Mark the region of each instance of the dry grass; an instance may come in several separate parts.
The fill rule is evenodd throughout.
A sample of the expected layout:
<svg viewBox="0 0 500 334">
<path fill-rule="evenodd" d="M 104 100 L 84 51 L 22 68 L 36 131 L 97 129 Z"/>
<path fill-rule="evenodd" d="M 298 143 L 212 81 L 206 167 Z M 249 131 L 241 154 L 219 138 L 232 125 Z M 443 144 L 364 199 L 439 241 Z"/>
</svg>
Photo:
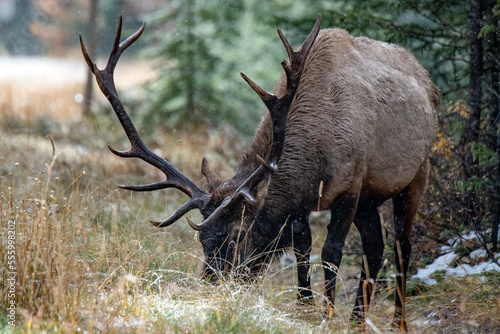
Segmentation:
<svg viewBox="0 0 500 334">
<path fill-rule="evenodd" d="M 358 332 L 349 323 L 354 279 L 349 278 L 358 272 L 358 265 L 347 256 L 342 267 L 337 307 L 331 320 L 323 318 L 322 275 L 318 259 L 314 261 L 312 275 L 316 306 L 306 308 L 297 305 L 294 262 L 276 261 L 272 267 L 253 283 L 244 283 L 229 279 L 216 285 L 207 284 L 199 279 L 202 251 L 196 234 L 181 221 L 167 229 L 157 229 L 146 222 L 148 217 L 162 218 L 187 199 L 174 190 L 147 194 L 137 194 L 117 189 L 115 183 L 144 183 L 162 177 L 142 163 L 119 160 L 106 149 L 107 144 L 122 148 L 129 144 L 114 139 L 123 137 L 112 116 L 106 116 L 97 124 L 83 120 L 76 123 L 48 123 L 50 138 L 37 125 L 41 101 L 33 99 L 29 101 L 21 113 L 30 116 L 16 118 L 11 114 L 0 114 L 3 129 L 0 135 L 0 259 L 7 264 L 7 225 L 9 221 L 16 221 L 15 255 L 16 265 L 16 332 L 83 332 L 266 333 L 317 333 Z M 408 310 L 410 329 L 415 332 L 432 333 L 453 333 L 462 331 L 493 332 L 500 329 L 498 300 L 483 298 L 494 292 L 498 298 L 498 278 L 490 284 L 473 277 L 461 280 L 443 280 L 440 285 L 409 299 Z M 223 162 L 230 159 L 233 168 L 242 144 L 234 140 L 227 140 L 227 134 L 205 133 L 195 136 L 185 133 L 159 136 L 153 147 L 164 150 L 163 154 L 199 183 L 203 183 L 199 171 L 200 158 L 208 153 L 212 163 L 225 178 L 231 174 L 231 168 Z M 389 332 L 392 318 L 391 284 L 387 289 L 380 290 L 370 309 L 368 332 Z M 51 91 L 46 99 L 65 101 L 72 88 Z M 9 305 L 8 284 L 3 279 L 0 286 L 0 304 Z M 316 255 L 321 244 L 324 225 L 320 218 L 314 234 L 320 236 L 314 243 Z M 7 313 L 0 312 L 0 323 L 9 332 Z M 9 122 L 18 124 L 18 131 L 9 131 L 5 125 Z M 12 98 L 8 107 L 14 110 L 21 108 Z M 2 277 L 6 277 L 9 268 L 1 267 Z M 68 101 L 68 105 L 64 112 L 73 113 Z"/>
<path fill-rule="evenodd" d="M 40 82 L 36 85 L 28 85 L 24 82 L 18 82 L 12 83 L 0 82 L 0 109 L 3 114 L 7 116 L 15 116 L 27 122 L 37 120 L 47 116 L 62 121 L 67 121 L 71 119 L 79 118 L 81 108 L 75 100 L 75 96 L 82 93 L 81 84 L 71 84 L 60 87 L 60 91 L 56 93 L 47 90 L 43 82 Z M 33 105 L 33 101 L 37 101 L 38 108 L 34 110 Z"/>
</svg>

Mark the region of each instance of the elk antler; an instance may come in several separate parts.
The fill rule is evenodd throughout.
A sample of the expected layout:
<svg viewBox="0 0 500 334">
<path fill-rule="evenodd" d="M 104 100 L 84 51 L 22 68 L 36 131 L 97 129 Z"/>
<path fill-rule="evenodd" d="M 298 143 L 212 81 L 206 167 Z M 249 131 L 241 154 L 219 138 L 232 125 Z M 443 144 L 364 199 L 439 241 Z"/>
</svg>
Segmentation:
<svg viewBox="0 0 500 334">
<path fill-rule="evenodd" d="M 280 98 L 264 90 L 243 73 L 241 73 L 242 77 L 259 96 L 267 107 L 270 113 L 273 125 L 273 137 L 271 151 L 266 161 L 259 156 L 257 158 L 265 171 L 252 174 L 245 182 L 249 184 L 250 188 L 259 183 L 277 170 L 277 165 L 284 147 L 287 116 L 289 109 L 298 87 L 307 56 L 320 30 L 321 19 L 321 15 L 318 14 L 314 27 L 298 51 L 294 51 L 290 44 L 281 31 L 278 28 L 278 34 L 286 49 L 289 57 L 288 61 L 284 60 L 281 64 L 285 72 L 287 79 L 287 85 L 285 94 Z"/>
<path fill-rule="evenodd" d="M 189 211 L 196 208 L 201 208 L 208 198 L 208 195 L 202 190 L 191 180 L 167 161 L 153 152 L 144 144 L 130 118 L 126 112 L 118 96 L 113 77 L 115 67 L 122 52 L 135 42 L 141 35 L 145 28 L 145 23 L 132 35 L 120 44 L 122 24 L 122 17 L 120 17 L 117 32 L 112 50 L 105 68 L 101 71 L 92 61 L 86 50 L 81 35 L 80 40 L 81 48 L 85 59 L 90 69 L 95 76 L 99 87 L 110 103 L 118 118 L 131 144 L 131 148 L 127 151 L 120 151 L 107 147 L 116 155 L 123 158 L 138 158 L 157 168 L 165 174 L 166 180 L 145 185 L 119 185 L 120 188 L 136 191 L 150 191 L 168 188 L 175 188 L 180 190 L 191 198 L 188 202 L 183 205 L 168 218 L 164 222 L 151 221 L 152 224 L 158 227 L 165 227 L 170 225 L 176 221 Z"/>
<path fill-rule="evenodd" d="M 191 227 L 197 230 L 201 230 L 213 222 L 217 220 L 226 207 L 230 206 L 237 199 L 243 198 L 250 202 L 256 202 L 250 191 L 264 180 L 277 171 L 277 166 L 284 147 L 287 116 L 290 107 L 298 87 L 303 69 L 309 52 L 320 30 L 321 19 L 321 15 L 318 14 L 314 27 L 298 51 L 294 51 L 290 44 L 281 31 L 278 28 L 278 34 L 286 49 L 289 57 L 288 61 L 284 60 L 281 64 L 286 74 L 287 81 L 285 94 L 280 98 L 275 95 L 266 91 L 249 78 L 244 73 L 240 73 L 243 78 L 259 96 L 266 106 L 270 113 L 272 121 L 273 131 L 273 136 L 270 153 L 266 161 L 257 154 L 257 158 L 261 164 L 236 190 L 231 196 L 225 198 L 219 207 L 208 217 L 201 223 L 197 225 L 188 220 Z"/>
</svg>

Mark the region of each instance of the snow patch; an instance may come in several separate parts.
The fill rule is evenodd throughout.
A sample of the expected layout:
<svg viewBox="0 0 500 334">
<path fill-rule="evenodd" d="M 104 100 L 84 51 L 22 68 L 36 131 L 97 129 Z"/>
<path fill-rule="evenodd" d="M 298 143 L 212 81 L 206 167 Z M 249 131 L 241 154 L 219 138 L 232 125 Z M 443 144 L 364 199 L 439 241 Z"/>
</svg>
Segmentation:
<svg viewBox="0 0 500 334">
<path fill-rule="evenodd" d="M 441 246 L 441 251 L 446 254 L 440 256 L 432 263 L 423 268 L 418 269 L 417 274 L 412 277 L 421 279 L 425 283 L 430 285 L 438 283 L 435 279 L 431 278 L 435 271 L 442 271 L 447 276 L 463 276 L 483 273 L 484 272 L 495 270 L 500 272 L 500 267 L 488 259 L 486 250 L 482 249 L 477 249 L 473 251 L 466 257 L 459 259 L 454 250 L 461 240 L 476 243 L 478 237 L 474 230 L 460 237 L 452 238 L 448 241 L 448 245 Z M 458 266 L 452 268 L 452 263 L 455 259 Z M 500 253 L 495 254 L 497 260 L 500 258 Z M 489 229 L 484 232 L 487 234 L 491 233 L 491 229 Z M 464 262 L 470 262 L 476 265 L 471 265 Z"/>
<path fill-rule="evenodd" d="M 82 83 L 85 81 L 87 70 L 84 60 L 73 60 L 57 58 L 37 57 L 18 57 L 0 56 L 0 68 L 2 68 L 2 75 L 0 78 L 0 82 L 9 82 L 15 80 L 29 82 L 34 80 L 52 84 L 66 84 L 69 82 Z"/>
<path fill-rule="evenodd" d="M 452 252 L 438 257 L 433 263 L 428 265 L 424 268 L 418 269 L 418 273 L 412 277 L 421 279 L 425 283 L 430 285 L 438 283 L 437 281 L 431 277 L 435 271 L 443 271 L 446 276 L 463 276 L 477 274 L 493 270 L 500 271 L 500 267 L 492 262 L 482 262 L 472 266 L 468 264 L 461 264 L 454 268 L 450 266 L 452 262 L 457 259 L 457 253 Z M 486 251 L 482 249 L 474 250 L 470 255 L 471 259 L 475 259 L 486 258 Z"/>
<path fill-rule="evenodd" d="M 473 261 L 478 262 L 487 258 L 487 254 L 486 250 L 482 249 L 478 249 L 473 251 L 472 251 L 469 256 Z"/>
</svg>

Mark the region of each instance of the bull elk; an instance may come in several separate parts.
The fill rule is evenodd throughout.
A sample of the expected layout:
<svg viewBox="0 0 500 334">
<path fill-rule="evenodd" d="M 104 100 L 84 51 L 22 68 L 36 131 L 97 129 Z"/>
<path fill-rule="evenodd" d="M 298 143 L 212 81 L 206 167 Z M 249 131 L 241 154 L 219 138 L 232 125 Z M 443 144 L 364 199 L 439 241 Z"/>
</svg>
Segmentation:
<svg viewBox="0 0 500 334">
<path fill-rule="evenodd" d="M 389 198 L 393 200 L 395 236 L 394 251 L 397 270 L 394 323 L 405 330 L 405 285 L 411 247 L 409 238 L 418 203 L 426 187 L 429 165 L 428 157 L 436 131 L 437 121 L 435 109 L 439 103 L 439 91 L 430 79 L 428 73 L 409 52 L 398 46 L 361 37 L 353 37 L 341 29 L 320 29 L 320 14 L 314 27 L 299 49 L 295 51 L 279 29 L 278 33 L 290 58 L 282 62 L 283 72 L 272 93 L 267 92 L 242 73 L 242 77 L 259 96 L 267 108 L 250 146 L 241 158 L 235 176 L 225 181 L 220 180 L 205 158 L 202 162 L 201 173 L 206 177 L 206 190 L 202 189 L 175 167 L 146 147 L 120 101 L 113 80 L 114 68 L 122 52 L 137 40 L 144 31 L 145 25 L 120 44 L 122 22 L 121 18 L 111 54 L 105 68 L 100 71 L 87 54 L 80 36 L 82 52 L 102 91 L 111 104 L 131 143 L 129 151 L 110 150 L 119 157 L 141 159 L 157 168 L 166 175 L 166 180 L 146 185 L 125 185 L 120 188 L 136 191 L 150 191 L 174 187 L 189 196 L 189 200 L 164 221 L 151 221 L 157 228 L 170 226 L 191 210 L 198 209 L 204 218 L 198 225 L 187 219 L 191 228 L 198 231 L 205 257 L 204 277 L 209 278 L 243 267 L 250 273 L 257 271 L 269 261 L 273 252 L 293 248 L 297 261 L 299 298 L 307 303 L 313 301 L 309 273 L 309 262 L 312 240 L 308 217 L 312 211 L 331 210 L 331 219 L 321 255 L 324 272 L 327 306 L 334 306 L 337 269 L 341 262 L 343 246 L 352 221 L 361 235 L 364 256 L 360 281 L 352 317 L 359 322 L 364 320 L 381 263 L 384 246 L 378 206 Z"/>
</svg>

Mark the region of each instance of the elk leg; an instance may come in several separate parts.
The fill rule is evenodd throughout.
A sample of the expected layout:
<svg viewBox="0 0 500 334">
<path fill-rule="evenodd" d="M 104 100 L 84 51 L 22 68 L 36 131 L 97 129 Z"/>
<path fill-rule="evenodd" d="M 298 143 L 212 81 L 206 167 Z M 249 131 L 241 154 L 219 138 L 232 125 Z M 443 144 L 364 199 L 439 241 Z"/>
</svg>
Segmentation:
<svg viewBox="0 0 500 334">
<path fill-rule="evenodd" d="M 423 164 L 410 184 L 400 193 L 393 198 L 394 216 L 395 238 L 394 250 L 395 256 L 395 261 L 398 273 L 396 277 L 395 310 L 393 324 L 401 330 L 407 331 L 407 326 L 405 317 L 406 278 L 411 250 L 409 238 L 412 227 L 413 220 L 416 213 L 419 201 L 426 187 L 429 169 L 429 163 L 427 159 Z"/>
<path fill-rule="evenodd" d="M 352 193 L 341 195 L 335 200 L 331 207 L 331 220 L 328 226 L 328 232 L 326 240 L 322 250 L 322 263 L 324 268 L 325 286 L 325 294 L 329 309 L 333 308 L 335 299 L 336 278 L 338 270 L 342 257 L 342 252 L 345 240 L 355 213 L 359 196 L 359 192 L 354 194 Z"/>
<path fill-rule="evenodd" d="M 300 223 L 301 225 L 300 231 L 293 230 L 294 251 L 297 262 L 298 285 L 299 291 L 299 300 L 305 304 L 313 304 L 313 300 L 309 273 L 310 263 L 310 255 L 312 240 L 310 228 L 307 219 L 302 219 Z M 292 224 L 293 228 L 296 224 Z"/>
<path fill-rule="evenodd" d="M 378 202 L 360 200 L 354 222 L 361 235 L 364 257 L 363 255 L 361 276 L 351 320 L 355 320 L 357 323 L 361 323 L 368 311 L 368 307 L 370 303 L 372 294 L 375 287 L 375 282 L 381 263 L 384 247 L 380 217 L 377 208 Z"/>
</svg>

